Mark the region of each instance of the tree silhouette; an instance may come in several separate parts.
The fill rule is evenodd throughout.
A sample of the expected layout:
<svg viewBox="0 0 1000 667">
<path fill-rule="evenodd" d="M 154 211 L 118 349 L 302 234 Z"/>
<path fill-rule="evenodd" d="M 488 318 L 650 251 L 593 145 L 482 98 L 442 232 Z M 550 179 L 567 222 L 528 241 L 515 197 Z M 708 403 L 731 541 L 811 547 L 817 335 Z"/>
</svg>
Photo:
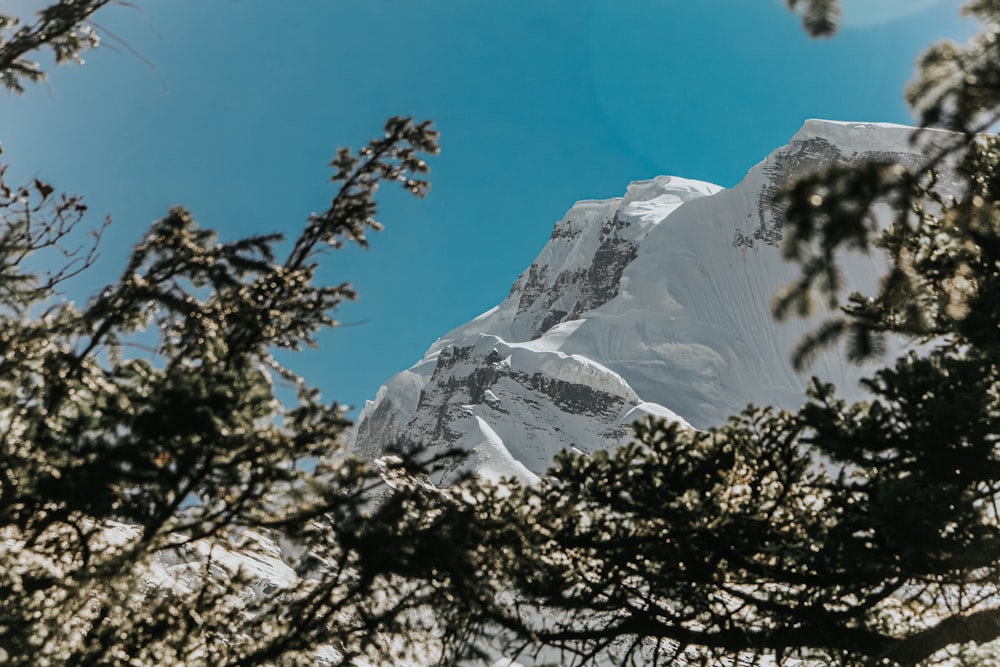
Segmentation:
<svg viewBox="0 0 1000 667">
<path fill-rule="evenodd" d="M 504 496 L 480 505 L 483 521 L 494 521 L 491 569 L 499 603 L 487 612 L 494 627 L 505 628 L 528 656 L 556 650 L 569 662 L 625 664 L 825 664 L 850 665 L 993 664 L 1000 645 L 1000 431 L 1000 142 L 991 134 L 1000 110 L 1000 3 L 980 0 L 964 9 L 982 22 L 982 30 L 963 47 L 946 41 L 927 50 L 905 96 L 925 126 L 950 130 L 949 140 L 932 143 L 918 130 L 912 139 L 927 161 L 910 171 L 895 163 L 839 166 L 799 180 L 786 194 L 783 254 L 802 265 L 801 278 L 776 298 L 775 312 L 782 317 L 808 313 L 816 297 L 836 303 L 841 277 L 837 257 L 842 248 L 884 252 L 890 268 L 871 294 L 855 294 L 796 350 L 796 360 L 804 365 L 818 348 L 846 338 L 848 357 L 859 360 L 879 354 L 884 336 L 899 335 L 919 343 L 917 352 L 892 360 L 865 382 L 871 400 L 850 405 L 837 398 L 833 387 L 814 381 L 799 411 L 750 408 L 720 427 L 697 433 L 654 419 L 637 426 L 636 442 L 612 452 L 561 455 L 540 487 L 511 486 Z M 837 3 L 816 0 L 788 4 L 802 10 L 807 30 L 827 35 L 836 28 Z M 877 220 L 872 207 L 877 201 L 890 205 L 892 220 Z"/>
</svg>

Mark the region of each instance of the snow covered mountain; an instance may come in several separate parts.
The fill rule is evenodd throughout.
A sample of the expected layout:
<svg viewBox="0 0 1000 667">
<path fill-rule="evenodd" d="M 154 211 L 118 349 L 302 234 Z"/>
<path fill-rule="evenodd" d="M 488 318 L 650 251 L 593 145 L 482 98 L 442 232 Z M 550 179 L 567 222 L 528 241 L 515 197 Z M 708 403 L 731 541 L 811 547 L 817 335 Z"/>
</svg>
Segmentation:
<svg viewBox="0 0 1000 667">
<path fill-rule="evenodd" d="M 391 449 L 459 447 L 472 453 L 468 463 L 485 477 L 514 476 L 527 480 L 546 469 L 559 449 L 572 448 L 588 452 L 627 441 L 634 421 L 651 413 L 701 428 L 720 423 L 749 403 L 794 408 L 801 403 L 808 378 L 813 375 L 835 383 L 847 397 L 859 396 L 857 381 L 866 371 L 849 364 L 835 351 L 823 355 L 807 373 L 796 373 L 788 358 L 793 345 L 827 313 L 819 312 L 811 319 L 775 323 L 769 310 L 774 295 L 797 275 L 798 269 L 780 258 L 781 214 L 774 197 L 794 177 L 837 162 L 867 160 L 913 164 L 920 159 L 910 142 L 912 128 L 886 124 L 862 124 L 809 120 L 790 141 L 751 169 L 741 183 L 729 190 L 704 182 L 664 176 L 629 184 L 624 198 L 577 202 L 554 227 L 551 239 L 502 303 L 438 339 L 418 363 L 390 379 L 361 413 L 352 446 L 363 455 L 374 458 Z M 873 285 L 881 267 L 877 256 L 846 257 L 847 292 Z"/>
</svg>

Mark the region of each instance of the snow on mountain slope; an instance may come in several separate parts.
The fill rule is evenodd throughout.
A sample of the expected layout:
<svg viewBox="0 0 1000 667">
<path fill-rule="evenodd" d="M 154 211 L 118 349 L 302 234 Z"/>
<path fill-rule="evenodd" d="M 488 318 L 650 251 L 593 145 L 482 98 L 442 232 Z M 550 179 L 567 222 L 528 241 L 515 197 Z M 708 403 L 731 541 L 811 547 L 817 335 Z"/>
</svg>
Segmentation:
<svg viewBox="0 0 1000 667">
<path fill-rule="evenodd" d="M 775 323 L 769 306 L 777 291 L 797 276 L 798 268 L 780 259 L 781 213 L 774 199 L 792 177 L 838 162 L 861 160 L 914 164 L 921 159 L 909 142 L 913 128 L 886 124 L 861 124 L 811 120 L 786 144 L 751 169 L 741 183 L 729 190 L 703 182 L 663 176 L 630 184 L 623 199 L 578 202 L 555 227 L 550 240 L 501 304 L 440 338 L 417 365 L 391 378 L 360 414 L 353 447 L 370 458 L 390 449 L 459 447 L 472 453 L 467 464 L 490 478 L 506 475 L 526 479 L 546 469 L 555 453 L 567 447 L 587 451 L 614 446 L 628 439 L 633 421 L 651 413 L 701 428 L 720 423 L 750 403 L 793 408 L 800 405 L 809 375 L 835 383 L 848 398 L 860 396 L 857 381 L 866 371 L 847 364 L 835 350 L 823 355 L 808 373 L 796 373 L 788 360 L 793 345 L 827 313 L 820 311 L 812 319 Z M 847 292 L 873 285 L 881 267 L 876 257 L 846 256 Z"/>
</svg>

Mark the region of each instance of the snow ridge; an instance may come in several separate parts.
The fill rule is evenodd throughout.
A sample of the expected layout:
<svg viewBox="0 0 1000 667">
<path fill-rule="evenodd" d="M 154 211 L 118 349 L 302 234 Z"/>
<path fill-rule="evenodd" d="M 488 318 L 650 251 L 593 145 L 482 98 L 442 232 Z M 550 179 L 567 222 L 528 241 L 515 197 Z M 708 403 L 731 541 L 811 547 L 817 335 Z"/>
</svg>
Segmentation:
<svg viewBox="0 0 1000 667">
<path fill-rule="evenodd" d="M 798 268 L 780 260 L 781 212 L 774 198 L 794 177 L 831 164 L 865 160 L 916 165 L 921 157 L 910 141 L 914 129 L 898 125 L 808 120 L 791 141 L 751 169 L 741 183 L 729 190 L 703 182 L 667 176 L 631 183 L 621 199 L 578 201 L 555 226 L 551 238 L 502 303 L 438 339 L 418 364 L 390 379 L 361 413 L 352 444 L 357 451 L 372 458 L 393 449 L 461 447 L 473 453 L 465 465 L 489 477 L 511 476 L 529 481 L 545 470 L 558 450 L 572 448 L 586 452 L 612 447 L 629 439 L 633 422 L 649 413 L 700 428 L 720 423 L 750 402 L 795 409 L 801 402 L 809 374 L 835 383 L 848 398 L 860 396 L 857 382 L 866 369 L 848 366 L 836 352 L 824 354 L 807 375 L 795 372 L 787 358 L 795 343 L 829 313 L 820 311 L 808 321 L 773 322 L 769 304 L 778 290 L 797 276 Z M 848 293 L 874 284 L 882 266 L 877 256 L 845 256 Z"/>
</svg>

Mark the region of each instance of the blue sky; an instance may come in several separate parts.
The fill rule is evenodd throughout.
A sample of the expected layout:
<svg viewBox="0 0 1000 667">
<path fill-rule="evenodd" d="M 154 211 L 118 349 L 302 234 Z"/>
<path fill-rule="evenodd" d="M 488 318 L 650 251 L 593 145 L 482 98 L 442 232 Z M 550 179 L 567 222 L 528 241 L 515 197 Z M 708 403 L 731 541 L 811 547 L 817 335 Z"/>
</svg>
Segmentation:
<svg viewBox="0 0 1000 667">
<path fill-rule="evenodd" d="M 388 377 L 416 362 L 435 338 L 499 302 L 548 239 L 553 223 L 578 199 L 619 196 L 630 181 L 669 173 L 731 186 L 770 150 L 786 142 L 807 117 L 906 123 L 910 118 L 901 96 L 917 56 L 931 41 L 948 36 L 964 39 L 975 26 L 960 19 L 956 0 L 847 0 L 842 32 L 831 40 L 809 40 L 781 0 L 268 0 L 136 0 L 137 8 L 112 7 L 97 16 L 107 47 L 88 55 L 85 67 L 63 67 L 22 97 L 0 97 L 0 139 L 14 176 L 43 178 L 63 190 L 85 195 L 97 220 L 109 213 L 114 219 L 98 266 L 73 291 L 78 298 L 113 280 L 148 224 L 179 203 L 226 238 L 278 230 L 295 231 L 310 212 L 324 209 L 333 193 L 327 165 L 338 145 L 359 146 L 378 134 L 386 117 L 398 114 L 433 119 L 442 134 L 442 154 L 431 161 L 432 192 L 422 201 L 385 190 L 381 218 L 387 224 L 368 252 L 348 251 L 326 257 L 325 279 L 353 282 L 361 297 L 338 314 L 346 326 L 323 336 L 320 348 L 291 362 L 332 400 L 361 406 Z M 11 0 L 12 10 L 38 5 L 36 0 Z"/>
</svg>

